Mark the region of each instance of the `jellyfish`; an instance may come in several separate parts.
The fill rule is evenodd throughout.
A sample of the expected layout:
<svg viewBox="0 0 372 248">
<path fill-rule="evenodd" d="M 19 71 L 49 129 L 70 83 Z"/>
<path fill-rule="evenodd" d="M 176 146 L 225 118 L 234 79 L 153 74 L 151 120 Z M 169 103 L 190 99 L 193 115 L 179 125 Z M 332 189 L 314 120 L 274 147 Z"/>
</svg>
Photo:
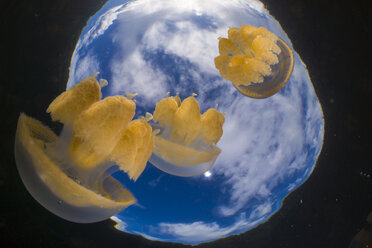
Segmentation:
<svg viewBox="0 0 372 248">
<path fill-rule="evenodd" d="M 50 104 L 47 110 L 53 121 L 58 121 L 64 124 L 59 136 L 39 121 L 22 113 L 18 120 L 15 144 L 15 155 L 17 167 L 23 182 L 30 193 L 43 207 L 60 217 L 73 222 L 82 223 L 97 222 L 111 217 L 137 201 L 135 197 L 120 183 L 111 175 L 115 172 L 121 170 L 127 173 L 132 180 L 137 180 L 144 169 L 153 149 L 154 143 L 154 136 L 152 128 L 148 122 L 152 116 L 148 115 L 144 118 L 133 120 L 136 104 L 132 99 L 136 94 L 127 94 L 127 96 L 112 96 L 102 99 L 101 88 L 107 84 L 106 80 L 96 81 L 97 73 L 85 79 L 60 95 Z"/>
<path fill-rule="evenodd" d="M 196 94 L 184 99 L 182 104 L 179 95 L 173 96 L 168 96 L 157 103 L 153 115 L 153 119 L 156 124 L 151 125 L 157 134 L 154 139 L 154 149 L 149 161 L 158 168 L 170 174 L 180 176 L 186 177 L 199 175 L 209 170 L 213 165 L 221 151 L 216 145 L 223 133 L 223 126 L 225 119 L 224 115 L 215 108 L 210 108 L 201 115 L 199 105 L 195 98 Z"/>
<path fill-rule="evenodd" d="M 272 96 L 276 93 L 286 84 L 290 77 L 293 69 L 294 62 L 293 53 L 287 44 L 280 38 L 263 27 L 256 27 L 242 24 L 241 29 L 237 28 L 230 28 L 228 31 L 228 38 L 219 38 L 219 51 L 220 55 L 215 58 L 215 65 L 222 77 L 230 81 L 244 95 L 254 98 L 264 98 Z"/>
</svg>

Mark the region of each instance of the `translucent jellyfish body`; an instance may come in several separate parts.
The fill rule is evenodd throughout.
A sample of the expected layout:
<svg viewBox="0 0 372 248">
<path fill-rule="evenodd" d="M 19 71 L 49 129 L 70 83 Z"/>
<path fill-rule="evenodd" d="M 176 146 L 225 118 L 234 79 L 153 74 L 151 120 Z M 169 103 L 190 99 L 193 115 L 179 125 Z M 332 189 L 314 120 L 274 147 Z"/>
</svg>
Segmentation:
<svg viewBox="0 0 372 248">
<path fill-rule="evenodd" d="M 279 91 L 288 81 L 292 73 L 294 62 L 293 53 L 287 44 L 280 38 L 263 27 L 257 27 L 246 25 L 242 25 L 241 29 L 237 28 L 230 28 L 228 31 L 228 38 L 219 38 L 219 56 L 215 58 L 215 65 L 222 77 L 231 81 L 236 88 L 244 95 L 255 98 L 265 98 L 273 95 Z"/>
<path fill-rule="evenodd" d="M 40 204 L 53 213 L 67 220 L 82 223 L 97 222 L 111 217 L 136 201 L 132 194 L 110 175 L 117 170 L 123 170 L 135 181 L 144 169 L 153 148 L 154 136 L 151 128 L 146 119 L 132 120 L 135 112 L 135 103 L 129 97 L 117 96 L 108 97 L 101 100 L 101 88 L 106 81 L 97 82 L 96 75 L 87 78 L 59 96 L 51 103 L 47 111 L 51 114 L 53 120 L 62 122 L 64 126 L 59 138 L 55 133 L 38 121 L 24 114 L 20 115 L 18 122 L 15 145 L 15 154 L 17 167 L 23 182 L 30 193 Z"/>
<path fill-rule="evenodd" d="M 178 95 L 174 97 L 166 97 L 157 103 L 154 113 L 154 119 L 158 124 L 153 125 L 153 129 L 159 129 L 158 133 L 154 139 L 155 143 L 153 153 L 150 158 L 149 161 L 158 168 L 170 174 L 186 177 L 199 175 L 209 170 L 213 165 L 221 151 L 216 145 L 223 133 L 222 127 L 225 120 L 224 115 L 220 113 L 215 109 L 211 108 L 201 115 L 199 105 L 194 96 L 185 99 L 182 103 Z"/>
</svg>

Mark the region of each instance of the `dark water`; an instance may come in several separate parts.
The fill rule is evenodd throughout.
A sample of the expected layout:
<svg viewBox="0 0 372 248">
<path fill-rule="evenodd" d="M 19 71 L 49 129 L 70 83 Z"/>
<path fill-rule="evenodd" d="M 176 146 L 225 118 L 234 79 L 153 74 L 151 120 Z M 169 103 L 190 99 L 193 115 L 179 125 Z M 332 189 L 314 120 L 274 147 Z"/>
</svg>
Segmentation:
<svg viewBox="0 0 372 248">
<path fill-rule="evenodd" d="M 199 247 L 302 247 L 306 248 L 321 247 L 348 247 L 358 232 L 366 226 L 367 215 L 372 211 L 372 161 L 371 157 L 372 119 L 372 79 L 370 71 L 372 6 L 368 0 L 343 1 L 323 0 L 265 0 L 264 2 L 272 15 L 278 20 L 292 41 L 294 47 L 308 67 L 315 89 L 323 108 L 325 120 L 324 146 L 313 174 L 307 182 L 286 199 L 281 210 L 267 222 L 244 234 L 205 244 Z M 182 245 L 153 242 L 115 230 L 110 220 L 95 224 L 84 225 L 67 222 L 51 214 L 33 200 L 22 184 L 15 166 L 13 148 L 16 124 L 19 113 L 23 112 L 42 121 L 58 131 L 60 127 L 50 121 L 49 116 L 42 112 L 55 97 L 65 89 L 71 55 L 81 32 L 87 21 L 105 2 L 97 0 L 64 0 L 59 1 L 35 0 L 1 0 L 0 5 L 0 29 L 2 33 L 0 41 L 0 70 L 2 78 L 0 85 L 1 146 L 0 167 L 0 247 L 28 247 L 35 245 L 42 247 L 98 247 L 119 245 L 123 247 L 186 247 Z M 356 239 L 366 242 L 372 242 L 367 238 L 360 234 Z"/>
</svg>

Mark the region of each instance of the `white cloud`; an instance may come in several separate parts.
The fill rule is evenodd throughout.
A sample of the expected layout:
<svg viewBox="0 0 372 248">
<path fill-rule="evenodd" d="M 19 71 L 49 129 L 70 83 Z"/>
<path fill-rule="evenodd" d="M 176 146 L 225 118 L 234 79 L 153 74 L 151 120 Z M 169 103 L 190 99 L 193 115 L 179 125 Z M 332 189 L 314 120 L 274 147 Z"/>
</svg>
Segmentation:
<svg viewBox="0 0 372 248">
<path fill-rule="evenodd" d="M 67 88 L 71 88 L 75 84 L 79 82 L 83 77 L 90 76 L 89 72 L 83 70 L 93 67 L 96 69 L 93 73 L 99 71 L 98 61 L 91 56 L 85 56 L 85 61 L 81 62 L 81 49 L 87 47 L 96 39 L 106 31 L 112 24 L 116 20 L 118 15 L 124 11 L 123 5 L 119 5 L 109 10 L 101 16 L 98 19 L 95 23 L 87 32 L 78 42 L 75 48 L 71 61 L 70 67 L 69 69 L 70 73 Z M 79 67 L 77 63 L 84 65 Z"/>
<path fill-rule="evenodd" d="M 250 219 L 255 220 L 260 218 L 270 213 L 271 213 L 272 209 L 272 204 L 269 202 L 265 202 L 265 203 L 258 206 L 254 209 L 249 217 Z"/>
<path fill-rule="evenodd" d="M 120 219 L 118 217 L 114 216 L 112 216 L 111 219 L 116 222 L 116 225 L 114 227 L 119 230 L 122 231 L 126 231 L 126 229 L 128 225 Z"/>
<path fill-rule="evenodd" d="M 151 236 L 147 234 L 135 231 L 132 233 L 140 235 L 145 238 L 149 240 L 156 241 L 165 241 L 165 240 L 155 237 Z"/>
<path fill-rule="evenodd" d="M 246 206 L 249 201 L 254 198 L 270 196 L 271 190 L 292 173 L 306 166 L 307 153 L 305 148 L 307 135 L 311 135 L 305 127 L 311 123 L 303 123 L 304 114 L 301 107 L 302 103 L 297 82 L 301 84 L 306 79 L 300 78 L 295 81 L 291 80 L 292 95 L 288 96 L 278 94 L 268 99 L 258 100 L 238 96 L 229 106 L 221 105 L 222 110 L 227 112 L 224 128 L 224 134 L 218 145 L 223 150 L 211 172 L 221 174 L 227 178 L 226 187 L 231 194 L 230 202 L 220 207 L 221 214 L 227 216 L 234 214 Z M 307 92 L 301 92 L 306 95 L 311 94 Z"/>
<path fill-rule="evenodd" d="M 126 11 L 127 10 L 122 7 L 125 5 L 121 5 L 114 7 L 109 10 L 98 18 L 95 25 L 85 34 L 81 43 L 85 46 L 87 46 L 94 40 L 101 35 L 110 27 L 120 14 Z"/>
<path fill-rule="evenodd" d="M 215 222 L 207 223 L 200 221 L 194 222 L 189 224 L 183 223 L 159 223 L 160 232 L 168 234 L 177 237 L 180 241 L 195 242 L 204 242 L 210 240 L 214 240 L 228 235 L 237 229 L 244 224 L 243 222 L 235 224 L 234 226 L 228 227 L 222 227 Z"/>
<path fill-rule="evenodd" d="M 114 226 L 116 229 L 124 232 L 128 232 L 127 231 L 128 224 L 127 224 L 119 218 L 115 216 L 112 216 L 110 219 L 117 223 Z M 135 231 L 132 233 L 140 235 L 149 240 L 157 241 L 161 241 L 163 240 L 156 237 L 150 236 L 150 235 Z"/>
<path fill-rule="evenodd" d="M 161 232 L 169 234 L 176 236 L 181 240 L 199 242 L 207 240 L 213 240 L 227 235 L 234 229 L 230 227 L 226 228 L 221 228 L 216 222 L 210 223 L 206 223 L 199 221 L 198 222 L 194 222 L 190 224 L 180 223 L 176 224 L 170 223 L 160 223 L 159 225 Z"/>
<path fill-rule="evenodd" d="M 293 183 L 289 185 L 288 185 L 287 189 L 288 191 L 292 191 L 294 188 L 295 190 L 295 188 L 297 185 Z"/>
<path fill-rule="evenodd" d="M 254 217 L 252 214 L 249 218 L 246 218 L 245 214 L 241 214 L 236 222 L 229 226 L 222 226 L 215 222 L 208 222 L 198 221 L 190 223 L 159 223 L 160 233 L 172 236 L 181 241 L 194 244 L 214 240 L 238 233 L 242 230 L 246 230 L 248 228 L 253 227 L 261 223 L 264 219 L 265 214 L 270 211 L 269 203 L 264 205 L 258 206 L 254 213 Z"/>
<path fill-rule="evenodd" d="M 111 68 L 112 75 L 111 82 L 112 86 L 110 88 L 112 94 L 122 94 L 126 92 L 138 93 L 138 97 L 135 99 L 140 99 L 141 105 L 155 106 L 158 99 L 164 98 L 167 91 L 166 76 L 160 71 L 152 67 L 150 63 L 145 60 L 139 50 L 140 49 L 135 49 L 129 56 L 124 59 L 118 59 L 113 61 Z"/>
<path fill-rule="evenodd" d="M 162 22 L 155 23 L 145 34 L 143 41 L 146 45 L 146 49 L 155 51 L 155 50 L 160 49 L 164 50 L 166 54 L 175 54 L 184 60 L 190 61 L 192 64 L 197 66 L 197 68 L 205 73 L 216 74 L 218 73 L 215 68 L 214 63 L 214 59 L 218 54 L 218 32 L 215 30 L 201 29 L 190 21 L 185 21 L 185 17 L 179 17 L 172 22 L 175 30 L 169 28 L 166 23 Z M 209 45 L 211 44 L 216 44 L 213 46 Z"/>
<path fill-rule="evenodd" d="M 148 185 L 152 187 L 156 187 L 159 183 L 160 181 L 164 176 L 164 174 L 161 174 L 159 177 L 148 182 Z"/>
<path fill-rule="evenodd" d="M 80 82 L 83 79 L 87 77 L 92 76 L 95 72 L 99 72 L 100 71 L 99 62 L 95 55 L 93 55 L 90 53 L 87 54 L 87 55 L 81 58 L 80 59 L 75 70 L 74 78 L 76 83 Z"/>
</svg>

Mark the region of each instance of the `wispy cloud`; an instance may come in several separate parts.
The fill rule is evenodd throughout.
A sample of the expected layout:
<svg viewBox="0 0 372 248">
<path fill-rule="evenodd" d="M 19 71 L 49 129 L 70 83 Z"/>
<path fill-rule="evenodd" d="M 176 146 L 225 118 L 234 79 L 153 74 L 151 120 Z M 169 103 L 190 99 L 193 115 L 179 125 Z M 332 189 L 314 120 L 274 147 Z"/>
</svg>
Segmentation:
<svg viewBox="0 0 372 248">
<path fill-rule="evenodd" d="M 155 237 L 151 236 L 147 234 L 135 231 L 133 233 L 140 235 L 145 238 L 149 240 L 156 241 L 164 241 L 166 240 Z"/>
<path fill-rule="evenodd" d="M 137 101 L 141 103 L 142 106 L 155 106 L 158 99 L 164 98 L 167 91 L 166 76 L 160 71 L 152 67 L 143 57 L 139 50 L 140 49 L 135 49 L 131 54 L 124 59 L 119 58 L 113 61 L 111 68 L 111 82 L 112 86 L 110 88 L 112 94 L 122 94 L 126 92 L 138 93 Z"/>
<path fill-rule="evenodd" d="M 75 71 L 75 75 L 74 75 L 76 82 L 80 82 L 83 79 L 87 77 L 92 76 L 95 72 L 99 72 L 100 70 L 99 62 L 96 56 L 90 53 L 89 53 L 85 56 L 80 58 L 79 62 L 77 64 Z"/>
<path fill-rule="evenodd" d="M 118 15 L 125 11 L 124 5 L 119 5 L 109 10 L 98 18 L 94 25 L 80 38 L 75 48 L 71 61 L 70 68 L 70 73 L 67 88 L 69 88 L 80 81 L 84 77 L 92 75 L 87 73 L 91 71 L 83 71 L 86 69 L 88 70 L 93 67 L 95 70 L 95 72 L 100 71 L 100 69 L 98 65 L 98 61 L 90 56 L 84 56 L 85 61 L 80 61 L 82 58 L 81 50 L 88 47 L 92 42 L 105 33 L 105 32 L 113 23 L 117 19 Z"/>
<path fill-rule="evenodd" d="M 193 23 L 192 20 L 186 21 L 184 20 L 190 19 L 183 16 L 178 16 L 172 24 L 164 22 L 155 23 L 145 34 L 143 40 L 144 44 L 146 44 L 146 49 L 153 51 L 160 49 L 169 54 L 175 54 L 179 57 L 190 62 L 205 73 L 215 74 L 216 70 L 214 64 L 214 58 L 218 52 L 218 38 L 219 36 L 217 30 L 213 29 L 200 29 L 197 25 L 197 23 Z M 223 26 L 218 28 L 222 30 L 226 30 Z M 211 44 L 216 44 L 213 46 L 209 45 Z"/>
<path fill-rule="evenodd" d="M 85 34 L 81 42 L 82 45 L 87 46 L 94 40 L 101 35 L 110 27 L 120 14 L 126 11 L 127 10 L 122 7 L 125 5 L 121 5 L 114 7 L 109 10 L 98 18 L 95 25 Z"/>
<path fill-rule="evenodd" d="M 162 223 L 158 224 L 160 233 L 172 236 L 178 240 L 193 244 L 210 241 L 228 236 L 232 234 L 239 233 L 240 230 L 244 230 L 250 227 L 256 226 L 260 223 L 265 219 L 265 215 L 271 211 L 271 207 L 270 203 L 264 203 L 256 208 L 251 215 L 247 218 L 245 214 L 241 214 L 233 224 L 228 226 L 222 226 L 216 222 L 208 222 L 198 221 L 190 223 Z"/>
<path fill-rule="evenodd" d="M 162 174 L 157 178 L 148 182 L 148 185 L 152 187 L 154 187 L 158 185 L 160 181 L 164 176 L 164 174 Z"/>
</svg>

